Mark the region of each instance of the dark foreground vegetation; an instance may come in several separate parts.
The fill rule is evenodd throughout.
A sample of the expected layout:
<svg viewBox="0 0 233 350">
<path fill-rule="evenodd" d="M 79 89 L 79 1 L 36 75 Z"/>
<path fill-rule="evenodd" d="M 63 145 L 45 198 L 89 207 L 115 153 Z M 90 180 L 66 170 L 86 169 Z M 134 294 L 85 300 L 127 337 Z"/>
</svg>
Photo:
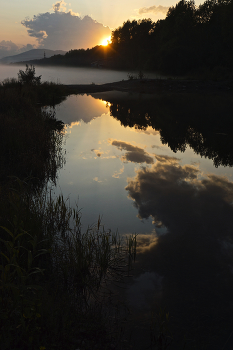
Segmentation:
<svg viewBox="0 0 233 350">
<path fill-rule="evenodd" d="M 122 245 L 117 235 L 103 230 L 99 219 L 96 225 L 83 232 L 81 228 L 81 214 L 78 208 L 70 208 L 67 201 L 61 196 L 54 200 L 46 186 L 48 180 L 56 182 L 57 170 L 62 166 L 64 159 L 61 146 L 64 129 L 63 123 L 57 120 L 54 115 L 40 107 L 60 101 L 65 92 L 62 86 L 40 82 L 40 77 L 36 77 L 34 67 L 27 67 L 25 72 L 19 72 L 19 81 L 13 80 L 4 81 L 0 87 L 0 112 L 1 128 L 0 140 L 1 146 L 0 203 L 0 350 L 38 349 L 104 349 L 115 348 L 117 343 L 117 330 L 115 323 L 114 307 L 110 308 L 111 300 L 107 287 L 107 280 L 120 280 L 128 268 L 135 252 L 135 238 L 130 239 L 126 245 Z"/>
<path fill-rule="evenodd" d="M 41 106 L 51 105 L 64 99 L 65 92 L 64 87 L 50 83 L 24 83 L 11 78 L 3 82 L 0 86 L 0 118 L 1 122 L 0 141 L 0 149 L 1 147 L 0 159 L 1 166 L 0 173 L 0 179 L 1 183 L 7 181 L 9 176 L 17 176 L 22 179 L 29 176 L 37 178 L 41 182 L 45 182 L 50 179 L 55 180 L 57 168 L 62 165 L 62 160 L 59 152 L 62 140 L 62 131 L 64 126 L 62 122 L 57 120 L 53 114 L 41 110 Z"/>
<path fill-rule="evenodd" d="M 139 70 L 154 70 L 165 74 L 197 76 L 211 78 L 224 79 L 232 77 L 233 67 L 233 0 L 208 0 L 201 4 L 197 8 L 194 1 L 188 1 L 182 0 L 174 6 L 170 7 L 164 20 L 160 20 L 155 23 L 149 19 L 127 21 L 123 25 L 112 32 L 111 43 L 107 46 L 97 46 L 91 49 L 71 50 L 63 56 L 57 55 L 50 58 L 38 61 L 35 63 L 46 65 L 97 66 L 116 69 Z"/>
</svg>

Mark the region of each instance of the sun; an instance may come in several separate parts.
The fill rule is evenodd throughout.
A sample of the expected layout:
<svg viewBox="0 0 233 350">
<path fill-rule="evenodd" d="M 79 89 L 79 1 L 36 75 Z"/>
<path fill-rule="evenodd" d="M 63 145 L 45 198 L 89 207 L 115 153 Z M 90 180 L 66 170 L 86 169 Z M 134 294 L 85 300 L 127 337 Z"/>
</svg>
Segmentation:
<svg viewBox="0 0 233 350">
<path fill-rule="evenodd" d="M 109 44 L 111 37 L 111 36 L 108 37 L 102 40 L 101 45 L 103 46 L 107 46 Z"/>
</svg>

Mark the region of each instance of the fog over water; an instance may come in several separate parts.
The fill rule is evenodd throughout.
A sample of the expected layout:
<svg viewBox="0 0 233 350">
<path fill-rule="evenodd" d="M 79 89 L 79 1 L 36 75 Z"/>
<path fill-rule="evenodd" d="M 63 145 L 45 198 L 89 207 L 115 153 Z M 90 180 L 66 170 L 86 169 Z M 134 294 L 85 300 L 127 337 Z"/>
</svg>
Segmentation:
<svg viewBox="0 0 233 350">
<path fill-rule="evenodd" d="M 128 79 L 127 74 L 130 72 L 126 71 L 117 71 L 104 69 L 92 68 L 68 67 L 44 67 L 36 66 L 36 76 L 41 75 L 41 81 L 50 81 L 55 83 L 66 84 L 91 84 L 93 83 L 98 84 L 109 83 Z M 25 70 L 25 65 L 0 65 L 0 81 L 9 78 L 17 78 L 17 74 L 20 69 Z M 156 78 L 160 77 L 156 74 L 147 72 L 146 75 L 149 78 Z"/>
</svg>

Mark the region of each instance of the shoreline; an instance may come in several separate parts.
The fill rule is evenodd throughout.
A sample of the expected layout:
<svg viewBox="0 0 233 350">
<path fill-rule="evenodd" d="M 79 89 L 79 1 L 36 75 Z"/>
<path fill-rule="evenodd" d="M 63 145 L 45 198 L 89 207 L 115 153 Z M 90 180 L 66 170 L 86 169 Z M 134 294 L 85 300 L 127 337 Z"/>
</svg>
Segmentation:
<svg viewBox="0 0 233 350">
<path fill-rule="evenodd" d="M 196 80 L 174 79 L 133 79 L 131 80 L 125 80 L 111 83 L 99 84 L 78 84 L 66 85 L 64 86 L 74 93 L 90 93 L 99 92 L 114 91 L 130 92 L 145 93 L 149 94 L 166 92 L 167 93 L 172 92 L 181 93 L 190 92 L 188 93 L 213 92 L 229 92 L 233 90 L 233 81 L 208 81 Z"/>
</svg>

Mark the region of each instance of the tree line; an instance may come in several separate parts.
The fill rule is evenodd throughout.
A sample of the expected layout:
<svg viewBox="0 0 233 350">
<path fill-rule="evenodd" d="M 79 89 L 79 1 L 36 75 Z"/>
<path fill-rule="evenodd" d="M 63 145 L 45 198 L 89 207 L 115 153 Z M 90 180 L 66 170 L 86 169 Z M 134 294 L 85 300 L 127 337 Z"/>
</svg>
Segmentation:
<svg viewBox="0 0 233 350">
<path fill-rule="evenodd" d="M 233 0 L 207 0 L 202 4 L 197 7 L 194 1 L 181 0 L 176 5 L 169 8 L 165 19 L 154 22 L 150 19 L 135 20 L 123 22 L 123 25 L 112 31 L 111 39 L 111 43 L 106 47 L 100 45 L 90 49 L 71 50 L 63 56 L 59 55 L 54 56 L 49 59 L 41 60 L 43 64 L 62 64 L 80 66 L 102 66 L 108 68 L 146 70 L 152 70 L 167 74 L 174 74 L 178 75 L 202 73 L 207 70 L 217 72 L 221 75 L 226 75 L 233 70 Z"/>
</svg>

